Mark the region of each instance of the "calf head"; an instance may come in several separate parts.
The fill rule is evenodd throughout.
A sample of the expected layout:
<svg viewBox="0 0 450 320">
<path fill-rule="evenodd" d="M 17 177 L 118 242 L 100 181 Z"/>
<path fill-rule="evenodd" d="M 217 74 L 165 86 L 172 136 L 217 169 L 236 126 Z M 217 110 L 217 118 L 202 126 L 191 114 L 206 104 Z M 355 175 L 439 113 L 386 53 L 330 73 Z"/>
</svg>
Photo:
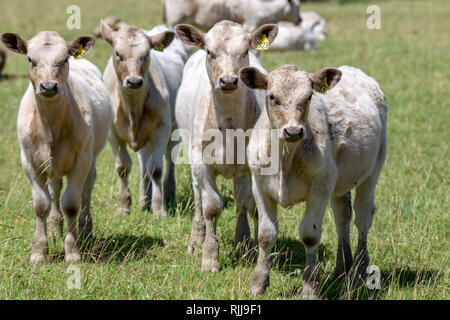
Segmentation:
<svg viewBox="0 0 450 320">
<path fill-rule="evenodd" d="M 6 33 L 2 34 L 2 40 L 5 45 L 10 51 L 26 55 L 28 60 L 28 73 L 36 95 L 41 98 L 46 99 L 51 99 L 57 96 L 61 93 L 67 82 L 69 73 L 69 56 L 81 57 L 95 44 L 95 39 L 91 37 L 82 36 L 71 42 L 66 42 L 58 33 L 50 31 L 44 31 L 39 33 L 30 40 L 26 41 L 16 34 L 10 33 Z"/>
<path fill-rule="evenodd" d="M 282 19 L 281 20 L 285 21 L 289 21 L 294 23 L 296 24 L 300 24 L 302 20 L 301 16 L 300 15 L 300 0 L 285 0 L 286 2 L 285 6 L 284 7 L 284 15 Z"/>
<path fill-rule="evenodd" d="M 294 65 L 285 65 L 265 75 L 255 68 L 250 67 L 244 68 L 240 71 L 240 78 L 249 88 L 267 90 L 266 103 L 266 109 L 273 129 L 278 129 L 279 138 L 284 141 L 289 142 L 297 142 L 307 137 L 307 126 L 308 116 L 312 95 L 316 92 L 324 93 L 336 85 L 340 79 L 341 75 L 341 71 L 334 68 L 325 68 L 315 73 L 310 74 Z"/>
<path fill-rule="evenodd" d="M 241 68 L 249 65 L 249 50 L 256 49 L 262 38 L 265 39 L 270 43 L 275 39 L 279 28 L 273 24 L 263 25 L 251 34 L 246 33 L 242 26 L 236 23 L 224 20 L 218 23 L 204 35 L 193 26 L 185 24 L 180 24 L 176 26 L 176 32 L 181 41 L 188 45 L 197 47 L 206 51 L 207 55 L 206 62 L 206 66 L 208 74 L 212 87 L 216 90 L 226 94 L 234 92 L 239 86 L 240 88 L 238 73 Z"/>
<path fill-rule="evenodd" d="M 150 49 L 155 49 L 162 50 L 171 43 L 174 37 L 174 33 L 170 31 L 166 31 L 152 36 L 146 34 L 138 28 L 126 25 L 122 25 L 120 29 L 115 31 L 106 23 L 102 21 L 101 28 L 102 37 L 113 47 L 113 63 L 118 80 L 124 90 L 129 93 L 134 92 L 142 88 L 149 74 L 150 54 Z"/>
</svg>

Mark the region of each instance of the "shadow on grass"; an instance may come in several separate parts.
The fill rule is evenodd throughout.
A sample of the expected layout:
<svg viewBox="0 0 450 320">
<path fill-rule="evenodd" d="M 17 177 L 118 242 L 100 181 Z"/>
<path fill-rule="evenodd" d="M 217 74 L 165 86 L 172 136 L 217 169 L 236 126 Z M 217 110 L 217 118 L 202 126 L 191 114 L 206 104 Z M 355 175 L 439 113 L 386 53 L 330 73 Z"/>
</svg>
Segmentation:
<svg viewBox="0 0 450 320">
<path fill-rule="evenodd" d="M 3 74 L 1 75 L 0 76 L 0 82 L 5 81 L 19 79 L 28 79 L 29 77 L 29 75 L 27 74 Z"/>
<path fill-rule="evenodd" d="M 330 300 L 339 299 L 375 300 L 383 298 L 392 287 L 408 288 L 412 288 L 419 283 L 434 281 L 441 276 L 438 271 L 421 269 L 419 270 L 412 270 L 408 268 L 397 268 L 391 271 L 385 270 L 381 270 L 381 289 L 370 289 L 365 281 L 360 279 L 353 273 L 347 276 L 335 277 L 332 272 L 327 272 L 321 271 L 321 279 L 322 281 L 320 294 L 321 298 Z M 300 278 L 305 267 L 306 259 L 306 255 L 304 246 L 302 242 L 294 238 L 279 238 L 273 250 L 273 258 L 271 264 L 271 269 L 282 273 L 287 277 L 291 277 L 297 284 Z M 223 267 L 234 268 L 240 265 L 256 266 L 257 252 L 255 248 L 240 257 L 237 250 L 230 252 L 223 262 Z M 323 265 L 330 262 L 335 264 L 335 252 L 321 243 L 318 253 L 318 261 Z M 301 290 L 301 286 L 297 285 L 288 296 L 295 297 L 300 297 Z M 284 298 L 286 293 L 283 293 Z"/>
<path fill-rule="evenodd" d="M 324 299 L 341 299 L 374 300 L 382 300 L 388 292 L 394 288 L 408 288 L 412 289 L 417 283 L 428 282 L 432 280 L 436 280 L 439 272 L 435 270 L 426 270 L 422 269 L 418 270 L 412 270 L 408 268 L 397 268 L 392 271 L 381 270 L 381 281 L 379 290 L 375 288 L 370 289 L 365 281 L 358 279 L 357 281 L 353 275 L 346 278 L 342 277 L 336 279 L 329 275 L 327 279 L 324 283 L 321 292 Z"/>
<path fill-rule="evenodd" d="M 132 260 L 138 260 L 147 257 L 151 252 L 154 247 L 160 247 L 164 245 L 163 239 L 146 236 L 138 236 L 127 234 L 116 234 L 105 237 L 99 237 L 95 236 L 85 239 L 81 239 L 81 248 L 82 260 L 83 262 L 104 263 L 121 263 Z M 59 252 L 61 253 L 52 254 L 49 260 L 55 262 L 64 260 L 64 252 Z"/>
<path fill-rule="evenodd" d="M 276 248 L 272 251 L 277 253 L 273 261 L 272 268 L 276 269 L 281 272 L 289 274 L 294 272 L 298 269 L 303 270 L 305 266 L 306 260 L 306 255 L 305 248 L 301 240 L 297 240 L 299 239 L 282 237 L 277 240 L 275 247 Z M 319 246 L 318 255 L 318 261 L 323 263 L 332 258 L 333 256 L 329 248 L 321 243 Z"/>
</svg>

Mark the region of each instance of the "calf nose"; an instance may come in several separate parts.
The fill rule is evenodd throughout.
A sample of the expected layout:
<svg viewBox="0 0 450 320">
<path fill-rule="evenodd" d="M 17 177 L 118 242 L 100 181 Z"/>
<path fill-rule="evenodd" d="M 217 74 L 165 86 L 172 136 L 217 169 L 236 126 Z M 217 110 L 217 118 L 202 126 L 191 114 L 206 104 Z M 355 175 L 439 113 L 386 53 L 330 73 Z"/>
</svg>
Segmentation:
<svg viewBox="0 0 450 320">
<path fill-rule="evenodd" d="M 57 82 L 43 82 L 41 83 L 40 84 L 40 91 L 45 95 L 53 95 L 57 93 L 58 91 L 58 86 Z"/>
<path fill-rule="evenodd" d="M 302 127 L 297 127 L 292 126 L 284 128 L 284 135 L 287 140 L 289 140 L 293 141 L 298 140 L 304 137 L 304 128 Z"/>
<path fill-rule="evenodd" d="M 238 77 L 232 76 L 223 76 L 219 78 L 220 89 L 227 91 L 230 91 L 235 90 L 238 86 Z"/>
<path fill-rule="evenodd" d="M 132 77 L 127 79 L 127 87 L 134 89 L 136 89 L 142 87 L 143 83 L 143 79 L 141 78 L 136 77 Z"/>
</svg>

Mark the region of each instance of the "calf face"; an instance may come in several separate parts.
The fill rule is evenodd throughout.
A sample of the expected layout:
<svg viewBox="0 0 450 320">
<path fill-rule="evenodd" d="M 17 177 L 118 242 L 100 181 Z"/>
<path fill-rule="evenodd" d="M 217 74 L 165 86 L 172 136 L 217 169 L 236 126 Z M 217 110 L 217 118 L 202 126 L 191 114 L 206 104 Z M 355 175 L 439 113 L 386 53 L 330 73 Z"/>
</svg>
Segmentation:
<svg viewBox="0 0 450 320">
<path fill-rule="evenodd" d="M 312 95 L 316 92 L 324 93 L 337 84 L 341 76 L 341 71 L 334 68 L 325 68 L 313 74 L 310 74 L 294 65 L 285 65 L 265 75 L 255 68 L 251 67 L 243 68 L 240 72 L 240 78 L 247 86 L 253 89 L 262 89 L 267 90 L 266 105 L 266 109 L 273 128 L 278 130 L 280 139 L 287 142 L 296 142 L 306 138 L 307 134 L 307 127 L 306 127 Z"/>
<path fill-rule="evenodd" d="M 20 36 L 12 33 L 3 33 L 2 40 L 6 47 L 13 52 L 27 55 L 28 63 L 28 73 L 36 95 L 45 99 L 50 99 L 55 97 L 61 93 L 67 81 L 69 73 L 69 57 L 74 56 L 78 57 L 84 55 L 95 43 L 95 39 L 90 37 L 80 37 L 69 43 L 64 40 L 58 33 L 49 31 L 43 31 L 28 41 L 23 40 Z"/>
<path fill-rule="evenodd" d="M 103 22 L 101 26 L 101 32 L 103 37 L 113 48 L 113 63 L 119 82 L 124 90 L 130 92 L 142 88 L 144 83 L 147 79 L 150 61 L 150 50 L 155 49 L 162 50 L 170 44 L 174 37 L 174 33 L 170 31 L 166 31 L 152 36 L 149 36 L 139 29 L 135 27 L 124 25 L 119 30 L 115 31 Z"/>
<path fill-rule="evenodd" d="M 250 49 L 256 49 L 262 39 L 266 39 L 270 43 L 275 39 L 278 29 L 276 25 L 272 24 L 263 25 L 251 34 L 247 34 L 244 30 L 241 25 L 230 21 L 223 21 L 216 24 L 207 34 L 203 34 L 191 25 L 183 24 L 176 25 L 176 32 L 179 38 L 186 44 L 191 46 L 195 46 L 206 51 L 207 55 L 206 64 L 208 75 L 213 88 L 224 93 L 230 93 L 239 87 L 239 80 L 238 73 L 241 68 L 249 65 L 249 57 L 248 53 Z"/>
</svg>

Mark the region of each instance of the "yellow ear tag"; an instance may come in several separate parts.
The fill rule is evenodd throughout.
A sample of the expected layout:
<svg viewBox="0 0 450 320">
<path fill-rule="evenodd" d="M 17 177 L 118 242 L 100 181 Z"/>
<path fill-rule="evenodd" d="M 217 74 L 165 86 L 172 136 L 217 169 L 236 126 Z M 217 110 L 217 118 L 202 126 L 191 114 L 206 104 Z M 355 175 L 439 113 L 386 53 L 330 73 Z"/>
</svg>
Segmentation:
<svg viewBox="0 0 450 320">
<path fill-rule="evenodd" d="M 327 81 L 327 77 L 325 76 L 323 79 L 321 88 L 319 90 L 315 91 L 320 94 L 325 94 L 328 90 L 329 89 Z"/>
<path fill-rule="evenodd" d="M 163 52 L 165 47 L 163 43 L 160 43 L 159 46 L 154 48 L 154 49 L 158 51 Z"/>
<path fill-rule="evenodd" d="M 264 33 L 256 48 L 256 50 L 268 50 L 270 44 L 265 34 Z"/>
<path fill-rule="evenodd" d="M 79 44 L 79 46 L 74 56 L 74 59 L 79 60 L 79 59 L 83 59 L 83 58 L 86 54 L 86 52 L 83 47 L 82 44 Z"/>
<path fill-rule="evenodd" d="M 119 29 L 119 22 L 115 22 L 117 23 L 114 23 L 113 27 L 114 31 L 120 30 Z"/>
</svg>

